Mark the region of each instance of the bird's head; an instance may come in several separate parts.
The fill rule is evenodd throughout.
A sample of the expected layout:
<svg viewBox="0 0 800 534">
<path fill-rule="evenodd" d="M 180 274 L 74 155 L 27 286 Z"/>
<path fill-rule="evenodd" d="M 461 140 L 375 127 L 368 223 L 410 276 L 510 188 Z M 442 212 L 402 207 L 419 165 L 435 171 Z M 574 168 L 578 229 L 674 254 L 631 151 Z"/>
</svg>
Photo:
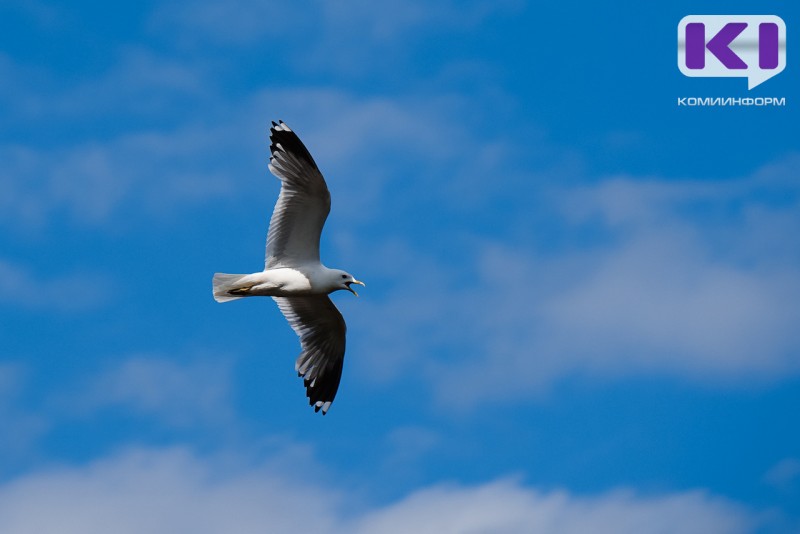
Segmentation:
<svg viewBox="0 0 800 534">
<path fill-rule="evenodd" d="M 357 280 L 350 274 L 346 272 L 342 271 L 335 271 L 336 281 L 337 285 L 336 289 L 344 289 L 349 291 L 358 297 L 357 293 L 351 286 L 355 284 L 365 286 L 363 282 Z"/>
</svg>

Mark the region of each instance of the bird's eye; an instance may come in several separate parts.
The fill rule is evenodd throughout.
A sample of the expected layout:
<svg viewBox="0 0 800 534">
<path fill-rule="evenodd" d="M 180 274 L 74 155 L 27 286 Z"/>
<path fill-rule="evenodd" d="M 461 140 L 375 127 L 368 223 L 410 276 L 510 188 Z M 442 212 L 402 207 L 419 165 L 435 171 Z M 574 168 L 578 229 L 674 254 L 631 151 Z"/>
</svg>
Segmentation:
<svg viewBox="0 0 800 534">
<path fill-rule="evenodd" d="M 345 274 L 341 275 L 341 276 L 343 279 L 347 278 L 347 275 L 343 275 Z"/>
</svg>

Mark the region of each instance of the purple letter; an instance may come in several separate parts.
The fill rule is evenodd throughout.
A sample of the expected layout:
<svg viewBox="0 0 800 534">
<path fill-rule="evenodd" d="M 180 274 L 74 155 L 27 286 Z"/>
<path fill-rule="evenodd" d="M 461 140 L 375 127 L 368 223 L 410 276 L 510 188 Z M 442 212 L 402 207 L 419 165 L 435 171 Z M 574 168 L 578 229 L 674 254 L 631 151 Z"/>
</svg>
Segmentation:
<svg viewBox="0 0 800 534">
<path fill-rule="evenodd" d="M 773 69 L 777 68 L 779 59 L 779 37 L 777 24 L 773 23 L 761 23 L 759 26 L 759 67 L 762 69 Z"/>
<path fill-rule="evenodd" d="M 690 23 L 685 26 L 686 42 L 686 50 L 685 54 L 686 67 L 690 69 L 703 69 L 705 66 L 705 36 L 703 23 Z"/>
<path fill-rule="evenodd" d="M 729 69 L 746 69 L 747 65 L 729 48 L 730 43 L 747 27 L 747 23 L 728 23 L 708 42 L 707 47 L 710 52 L 715 55 L 724 66 Z"/>
</svg>

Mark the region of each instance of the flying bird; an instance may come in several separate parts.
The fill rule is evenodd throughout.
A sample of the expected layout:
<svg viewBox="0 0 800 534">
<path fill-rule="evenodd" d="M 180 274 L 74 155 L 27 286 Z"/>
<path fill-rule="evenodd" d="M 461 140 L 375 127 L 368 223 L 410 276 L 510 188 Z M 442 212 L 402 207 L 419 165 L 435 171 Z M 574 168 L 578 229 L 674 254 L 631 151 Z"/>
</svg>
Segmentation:
<svg viewBox="0 0 800 534">
<path fill-rule="evenodd" d="M 341 380 L 346 340 L 346 323 L 328 295 L 336 290 L 347 290 L 358 296 L 352 285 L 366 285 L 345 271 L 328 268 L 321 263 L 319 249 L 321 232 L 331 207 L 330 195 L 325 181 L 312 156 L 296 134 L 283 121 L 273 122 L 270 131 L 270 158 L 269 169 L 281 182 L 281 190 L 269 224 L 264 271 L 251 274 L 232 274 L 216 273 L 213 278 L 213 296 L 218 303 L 253 296 L 268 296 L 273 298 L 294 331 L 300 337 L 301 351 L 294 368 L 303 379 L 310 405 L 325 415 L 335 397 Z"/>
</svg>

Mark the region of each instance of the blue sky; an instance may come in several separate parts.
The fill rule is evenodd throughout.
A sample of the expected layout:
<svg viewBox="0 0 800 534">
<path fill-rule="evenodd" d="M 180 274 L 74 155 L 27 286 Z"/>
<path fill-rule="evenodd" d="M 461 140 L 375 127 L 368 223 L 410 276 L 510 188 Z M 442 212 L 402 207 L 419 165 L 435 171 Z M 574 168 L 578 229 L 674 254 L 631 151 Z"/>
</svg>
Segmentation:
<svg viewBox="0 0 800 534">
<path fill-rule="evenodd" d="M 800 162 L 796 31 L 800 10 L 791 2 L 564 3 L 556 5 L 518 1 L 256 2 L 209 0 L 100 6 L 90 2 L 7 0 L 0 7 L 0 415 L 0 532 L 49 532 L 496 532 L 777 533 L 800 531 L 800 237 Z M 348 321 L 348 349 L 340 393 L 326 418 L 312 412 L 293 368 L 299 342 L 270 299 L 250 299 L 220 306 L 211 299 L 212 273 L 260 270 L 267 225 L 280 185 L 267 171 L 268 124 L 285 120 L 305 141 L 328 180 L 334 204 L 323 235 L 322 259 L 367 281 L 360 298 L 333 296 Z M 744 79 L 686 78 L 676 66 L 676 28 L 685 14 L 774 13 L 787 22 L 787 70 L 749 92 Z M 786 97 L 785 107 L 678 107 L 678 97 Z"/>
</svg>

